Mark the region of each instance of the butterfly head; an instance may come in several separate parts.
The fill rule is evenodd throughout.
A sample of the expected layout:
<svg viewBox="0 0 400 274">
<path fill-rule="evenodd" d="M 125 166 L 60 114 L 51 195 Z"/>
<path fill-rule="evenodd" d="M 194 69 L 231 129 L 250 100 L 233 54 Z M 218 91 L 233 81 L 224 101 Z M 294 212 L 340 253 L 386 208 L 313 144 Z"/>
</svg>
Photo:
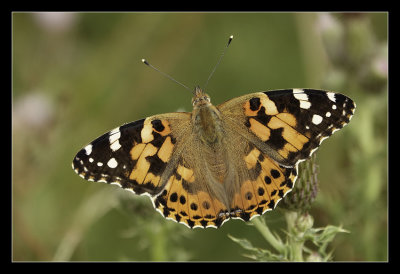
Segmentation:
<svg viewBox="0 0 400 274">
<path fill-rule="evenodd" d="M 198 108 L 211 105 L 211 101 L 209 95 L 204 92 L 199 86 L 196 86 L 196 87 L 193 93 L 194 93 L 194 95 L 192 99 L 192 104 L 194 108 Z"/>
</svg>

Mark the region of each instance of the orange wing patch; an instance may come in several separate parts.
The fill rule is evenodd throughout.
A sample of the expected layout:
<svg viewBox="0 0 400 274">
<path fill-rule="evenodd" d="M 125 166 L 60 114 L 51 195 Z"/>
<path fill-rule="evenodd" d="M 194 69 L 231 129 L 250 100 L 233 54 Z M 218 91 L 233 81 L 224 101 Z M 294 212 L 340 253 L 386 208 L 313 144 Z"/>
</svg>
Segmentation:
<svg viewBox="0 0 400 274">
<path fill-rule="evenodd" d="M 205 190 L 194 189 L 195 179 L 192 169 L 180 164 L 179 163 L 174 172 L 169 179 L 167 184 L 161 194 L 153 199 L 153 202 L 156 209 L 165 217 L 184 224 L 191 228 L 198 227 L 219 227 L 227 217 L 223 212 L 227 212 L 227 208 L 221 202 L 214 198 Z"/>
<path fill-rule="evenodd" d="M 281 199 L 293 188 L 297 175 L 297 166 L 293 168 L 287 168 L 280 166 L 265 155 L 261 151 L 254 146 L 244 158 L 244 159 L 249 169 L 251 179 L 246 181 L 241 185 L 240 192 L 236 193 L 233 202 L 231 211 L 235 213 L 235 216 L 247 221 L 256 216 L 261 215 L 268 210 L 272 210 Z"/>
</svg>

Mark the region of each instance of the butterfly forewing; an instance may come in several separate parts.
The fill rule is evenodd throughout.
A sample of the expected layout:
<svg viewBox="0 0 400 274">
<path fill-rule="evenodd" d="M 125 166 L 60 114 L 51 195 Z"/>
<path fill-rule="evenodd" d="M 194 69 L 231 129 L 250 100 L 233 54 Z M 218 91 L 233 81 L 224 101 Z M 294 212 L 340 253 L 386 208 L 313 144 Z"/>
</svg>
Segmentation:
<svg viewBox="0 0 400 274">
<path fill-rule="evenodd" d="M 319 90 L 305 89 L 289 89 L 255 93 L 236 98 L 218 106 L 226 116 L 234 117 L 242 127 L 246 128 L 250 134 L 249 139 L 254 141 L 259 148 L 273 159 L 283 165 L 288 166 L 293 166 L 300 161 L 309 158 L 318 147 L 323 140 L 331 135 L 349 122 L 355 110 L 355 103 L 349 98 L 341 94 Z M 242 112 L 242 116 L 237 114 Z"/>
<path fill-rule="evenodd" d="M 131 190 L 138 194 L 148 194 L 151 196 L 158 194 L 163 188 L 166 183 L 165 176 L 162 177 L 169 163 L 173 162 L 173 154 L 175 150 L 176 139 L 176 135 L 172 134 L 171 129 L 172 125 L 177 124 L 181 124 L 184 126 L 190 114 L 186 113 L 173 113 L 173 119 L 169 119 L 168 115 L 158 115 L 126 124 L 111 131 L 99 137 L 78 152 L 73 161 L 72 166 L 76 173 L 86 180 L 93 181 L 111 183 L 116 183 L 123 187 Z"/>
</svg>

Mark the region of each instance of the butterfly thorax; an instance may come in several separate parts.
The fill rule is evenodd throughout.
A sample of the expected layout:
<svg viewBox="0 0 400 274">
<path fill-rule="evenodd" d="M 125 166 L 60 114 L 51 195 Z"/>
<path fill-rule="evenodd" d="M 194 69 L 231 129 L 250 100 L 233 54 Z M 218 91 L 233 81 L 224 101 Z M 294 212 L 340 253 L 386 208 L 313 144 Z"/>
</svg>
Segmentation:
<svg viewBox="0 0 400 274">
<path fill-rule="evenodd" d="M 203 179 L 209 184 L 205 187 L 210 191 L 211 195 L 218 197 L 222 201 L 227 202 L 226 207 L 228 205 L 225 193 L 221 187 L 214 184 L 212 182 L 224 183 L 228 175 L 227 155 L 224 134 L 223 124 L 220 111 L 210 103 L 210 97 L 199 88 L 197 87 L 195 91 L 195 95 L 192 100 L 193 106 L 192 120 L 194 133 L 203 145 L 198 148 L 202 148 L 197 151 L 200 160 L 196 163 L 201 167 L 200 169 L 208 176 Z"/>
<path fill-rule="evenodd" d="M 222 126 L 221 115 L 219 111 L 216 107 L 212 105 L 210 101 L 210 97 L 199 88 L 197 86 L 195 90 L 195 95 L 192 100 L 193 106 L 192 120 L 196 133 L 199 138 L 204 144 L 209 146 L 214 147 L 219 144 L 222 140 L 223 134 Z"/>
</svg>

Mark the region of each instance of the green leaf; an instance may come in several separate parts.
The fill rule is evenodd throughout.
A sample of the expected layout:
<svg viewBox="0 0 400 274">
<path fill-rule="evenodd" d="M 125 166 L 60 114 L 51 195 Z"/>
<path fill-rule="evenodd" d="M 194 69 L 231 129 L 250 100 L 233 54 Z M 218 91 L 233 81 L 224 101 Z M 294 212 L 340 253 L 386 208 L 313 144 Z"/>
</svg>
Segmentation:
<svg viewBox="0 0 400 274">
<path fill-rule="evenodd" d="M 241 254 L 245 257 L 258 261 L 287 261 L 288 259 L 281 255 L 275 254 L 268 250 L 255 247 L 246 239 L 240 239 L 232 236 L 228 234 L 228 237 L 233 241 L 237 243 L 243 247 L 245 249 L 252 252 L 249 254 Z"/>
<path fill-rule="evenodd" d="M 227 236 L 233 241 L 237 243 L 245 249 L 248 250 L 254 251 L 257 248 L 254 248 L 250 242 L 246 239 L 241 239 L 234 237 L 229 234 Z"/>
</svg>

